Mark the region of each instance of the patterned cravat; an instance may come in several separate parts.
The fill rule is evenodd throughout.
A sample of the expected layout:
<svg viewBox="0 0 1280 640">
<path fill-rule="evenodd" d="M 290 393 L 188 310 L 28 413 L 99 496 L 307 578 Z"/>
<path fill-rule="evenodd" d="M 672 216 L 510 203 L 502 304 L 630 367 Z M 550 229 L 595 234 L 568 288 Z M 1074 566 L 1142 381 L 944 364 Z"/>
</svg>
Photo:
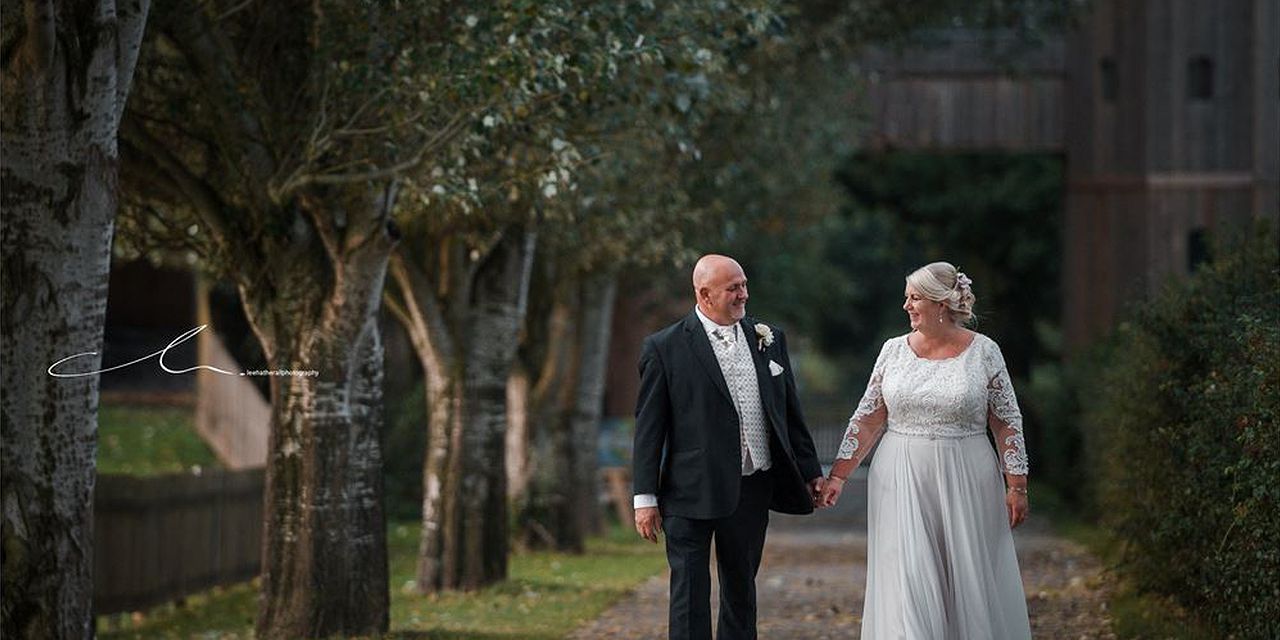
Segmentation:
<svg viewBox="0 0 1280 640">
<path fill-rule="evenodd" d="M 737 336 L 736 325 L 729 327 L 720 327 L 711 332 L 723 343 L 729 345 L 735 344 Z"/>
</svg>

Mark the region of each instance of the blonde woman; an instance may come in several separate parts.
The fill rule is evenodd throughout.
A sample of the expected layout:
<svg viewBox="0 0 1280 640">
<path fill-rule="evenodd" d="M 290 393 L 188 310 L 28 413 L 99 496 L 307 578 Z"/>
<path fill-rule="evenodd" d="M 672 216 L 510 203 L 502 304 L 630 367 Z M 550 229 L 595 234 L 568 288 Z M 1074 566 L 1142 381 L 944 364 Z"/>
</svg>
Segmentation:
<svg viewBox="0 0 1280 640">
<path fill-rule="evenodd" d="M 876 443 L 880 445 L 870 467 L 868 486 L 868 570 L 862 639 L 903 638 L 913 639 L 1030 638 L 1028 615 L 1011 531 L 1028 517 L 1027 460 L 1020 412 L 1001 352 L 992 339 L 963 327 L 972 317 L 975 299 L 969 278 L 947 262 L 934 262 L 907 276 L 903 303 L 912 331 L 883 344 L 864 395 L 856 408 L 820 498 L 824 506 L 834 505 L 846 480 Z M 996 450 L 985 436 L 989 429 L 994 436 Z"/>
</svg>

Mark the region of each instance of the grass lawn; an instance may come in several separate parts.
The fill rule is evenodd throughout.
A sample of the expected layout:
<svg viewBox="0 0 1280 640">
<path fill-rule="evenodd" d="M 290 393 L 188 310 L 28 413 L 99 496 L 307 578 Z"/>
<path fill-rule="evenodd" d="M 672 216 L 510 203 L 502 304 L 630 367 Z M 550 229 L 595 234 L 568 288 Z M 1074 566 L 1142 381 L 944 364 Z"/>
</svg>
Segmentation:
<svg viewBox="0 0 1280 640">
<path fill-rule="evenodd" d="M 164 473 L 185 472 L 196 466 L 206 469 L 220 467 L 214 454 L 195 431 L 193 409 L 186 408 L 116 405 L 102 405 L 99 412 L 97 469 L 100 474 L 152 475 Z"/>
<path fill-rule="evenodd" d="M 662 547 L 642 541 L 629 529 L 614 528 L 606 537 L 589 540 L 587 554 L 580 556 L 541 552 L 512 555 L 509 580 L 471 594 L 452 593 L 428 597 L 412 593 L 419 526 L 403 524 L 390 527 L 388 542 L 391 577 L 391 637 L 423 639 L 446 638 L 501 638 L 538 640 L 559 638 L 586 621 L 592 619 L 642 581 L 666 567 Z M 190 597 L 182 606 L 167 605 L 144 615 L 100 617 L 97 636 L 104 638 L 251 638 L 257 591 L 254 584 L 243 584 Z"/>
</svg>

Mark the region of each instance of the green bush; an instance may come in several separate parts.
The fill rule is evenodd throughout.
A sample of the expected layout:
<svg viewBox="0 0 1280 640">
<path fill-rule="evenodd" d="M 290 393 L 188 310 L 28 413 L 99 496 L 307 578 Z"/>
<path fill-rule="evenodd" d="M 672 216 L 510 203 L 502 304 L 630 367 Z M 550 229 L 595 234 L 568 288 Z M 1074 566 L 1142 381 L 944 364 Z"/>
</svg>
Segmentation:
<svg viewBox="0 0 1280 640">
<path fill-rule="evenodd" d="M 1213 263 L 1133 309 L 1101 351 L 1097 372 L 1084 396 L 1097 502 L 1104 524 L 1120 539 L 1124 548 L 1121 571 L 1139 589 L 1168 596 L 1228 638 L 1280 638 L 1280 288 L 1280 260 L 1275 229 L 1261 224 L 1249 238 L 1219 250 Z"/>
</svg>

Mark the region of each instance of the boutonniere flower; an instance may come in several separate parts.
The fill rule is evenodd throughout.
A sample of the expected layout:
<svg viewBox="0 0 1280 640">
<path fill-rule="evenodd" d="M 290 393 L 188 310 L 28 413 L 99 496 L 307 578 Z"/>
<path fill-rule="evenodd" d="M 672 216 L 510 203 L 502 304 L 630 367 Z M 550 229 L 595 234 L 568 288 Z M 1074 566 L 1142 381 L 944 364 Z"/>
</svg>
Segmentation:
<svg viewBox="0 0 1280 640">
<path fill-rule="evenodd" d="M 772 345 L 774 341 L 773 333 L 771 329 L 768 325 L 761 323 L 754 324 L 754 329 L 758 337 L 758 350 L 763 351 L 765 347 Z"/>
</svg>

